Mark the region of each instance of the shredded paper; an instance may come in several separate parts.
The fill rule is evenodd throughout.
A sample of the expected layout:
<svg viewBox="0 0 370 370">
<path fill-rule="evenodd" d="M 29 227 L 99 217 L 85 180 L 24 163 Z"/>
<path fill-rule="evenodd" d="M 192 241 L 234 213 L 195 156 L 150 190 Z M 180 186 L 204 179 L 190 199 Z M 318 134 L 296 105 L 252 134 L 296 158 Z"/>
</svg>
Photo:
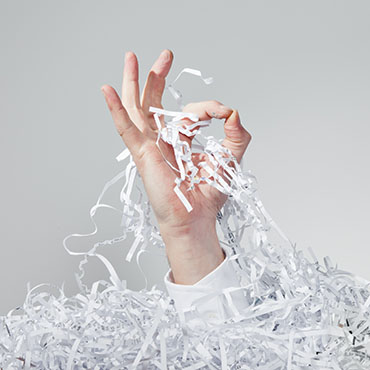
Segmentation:
<svg viewBox="0 0 370 370">
<path fill-rule="evenodd" d="M 177 102 L 180 111 L 170 111 L 155 107 L 150 108 L 158 127 L 157 146 L 162 139 L 174 148 L 178 176 L 174 184 L 174 191 L 189 212 L 193 210 L 186 194 L 200 183 L 207 183 L 229 197 L 217 217 L 220 242 L 229 252 L 229 261 L 240 281 L 240 286 L 224 289 L 196 301 L 189 310 L 179 312 L 166 291 L 155 286 L 136 291 L 127 288 L 126 281 L 121 279 L 108 259 L 97 249 L 134 237 L 126 257 L 130 262 L 136 254 L 138 264 L 141 253 L 156 248 L 163 251 L 164 245 L 158 229 L 154 223 L 150 204 L 138 185 L 141 180 L 129 151 L 125 149 L 116 159 L 122 163 L 124 169 L 105 185 L 96 203 L 90 210 L 90 216 L 95 228 L 91 234 L 72 234 L 64 239 L 63 244 L 69 254 L 82 257 L 76 277 L 80 292 L 67 298 L 62 287 L 42 284 L 29 289 L 23 305 L 12 310 L 5 316 L 0 317 L 0 369 L 189 369 L 248 369 L 252 370 L 303 369 L 370 369 L 370 283 L 354 274 L 341 270 L 327 258 L 320 264 L 311 249 L 306 253 L 297 249 L 272 220 L 258 197 L 255 178 L 249 171 L 243 169 L 229 150 L 221 145 L 221 140 L 204 134 L 204 128 L 210 125 L 211 121 L 200 121 L 196 114 L 182 112 L 182 95 L 173 85 L 183 73 L 196 75 L 206 84 L 212 83 L 212 78 L 204 78 L 198 70 L 185 68 L 167 88 Z M 99 208 L 108 208 L 120 214 L 122 234 L 113 238 L 94 243 L 87 252 L 75 252 L 68 246 L 69 239 L 96 235 L 97 227 L 94 217 Z M 215 295 L 231 314 L 226 320 L 210 323 L 200 312 L 199 307 Z M 109 272 L 110 281 L 98 280 L 89 287 L 83 283 L 85 264 L 93 257 L 100 259 Z M 114 183 L 121 184 L 118 207 L 102 202 L 104 195 Z M 205 154 L 209 160 L 196 164 L 192 160 L 192 154 L 196 151 Z M 245 304 L 242 309 L 234 304 L 235 293 L 244 295 Z M 194 136 L 192 147 L 182 140 L 180 134 Z M 189 186 L 187 192 L 179 189 L 184 180 Z M 199 176 L 200 169 L 204 169 L 208 176 Z"/>
</svg>

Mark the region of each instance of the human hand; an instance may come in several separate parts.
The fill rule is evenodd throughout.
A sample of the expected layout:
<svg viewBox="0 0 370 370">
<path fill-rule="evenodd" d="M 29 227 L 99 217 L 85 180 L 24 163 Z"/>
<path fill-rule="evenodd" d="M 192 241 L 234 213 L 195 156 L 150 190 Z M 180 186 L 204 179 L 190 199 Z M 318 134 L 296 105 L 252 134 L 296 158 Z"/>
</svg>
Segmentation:
<svg viewBox="0 0 370 370">
<path fill-rule="evenodd" d="M 157 127 L 149 107 L 162 107 L 161 101 L 165 85 L 165 79 L 172 65 L 173 55 L 169 50 L 164 50 L 153 65 L 148 75 L 141 99 L 138 81 L 138 63 L 135 54 L 131 52 L 126 53 L 122 87 L 122 100 L 112 86 L 103 85 L 102 89 L 117 130 L 131 153 L 143 181 L 144 186 L 156 217 L 171 267 L 174 281 L 183 284 L 194 284 L 220 264 L 224 258 L 216 232 L 216 216 L 226 200 L 227 196 L 208 184 L 202 182 L 192 190 L 186 191 L 188 184 L 186 180 L 180 186 L 194 210 L 188 212 L 174 191 L 174 181 L 178 174 L 166 162 L 156 144 L 157 134 Z M 231 150 L 239 163 L 252 137 L 241 125 L 238 112 L 215 101 L 192 103 L 184 107 L 183 111 L 197 114 L 200 120 L 207 120 L 213 118 L 225 119 L 224 127 L 225 137 L 223 145 Z M 160 140 L 161 151 L 174 167 L 177 167 L 172 146 Z M 205 154 L 193 154 L 194 164 L 207 159 Z M 181 139 L 187 141 L 191 146 L 191 138 L 181 134 Z"/>
</svg>

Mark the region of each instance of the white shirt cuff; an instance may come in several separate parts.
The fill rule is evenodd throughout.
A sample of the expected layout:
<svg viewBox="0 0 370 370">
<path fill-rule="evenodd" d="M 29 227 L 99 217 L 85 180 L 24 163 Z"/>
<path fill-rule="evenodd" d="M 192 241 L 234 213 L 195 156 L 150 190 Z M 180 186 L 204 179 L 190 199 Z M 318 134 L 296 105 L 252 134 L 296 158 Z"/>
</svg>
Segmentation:
<svg viewBox="0 0 370 370">
<path fill-rule="evenodd" d="M 181 312 L 188 310 L 195 304 L 197 310 L 206 320 L 214 321 L 225 320 L 246 306 L 246 301 L 242 289 L 230 293 L 231 304 L 224 295 L 220 294 L 223 289 L 241 286 L 237 273 L 228 253 L 223 247 L 226 256 L 223 262 L 212 271 L 196 283 L 192 285 L 177 284 L 173 282 L 173 276 L 170 268 L 164 278 L 165 285 L 170 296 L 174 301 L 176 309 Z"/>
</svg>

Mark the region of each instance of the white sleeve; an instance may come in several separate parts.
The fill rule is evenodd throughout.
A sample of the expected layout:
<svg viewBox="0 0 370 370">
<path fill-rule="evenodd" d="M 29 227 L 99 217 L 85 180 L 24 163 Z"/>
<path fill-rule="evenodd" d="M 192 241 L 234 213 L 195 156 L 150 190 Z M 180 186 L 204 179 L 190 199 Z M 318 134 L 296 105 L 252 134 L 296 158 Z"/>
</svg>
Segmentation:
<svg viewBox="0 0 370 370">
<path fill-rule="evenodd" d="M 240 282 L 236 270 L 225 249 L 223 249 L 226 257 L 223 262 L 207 275 L 193 285 L 189 285 L 177 284 L 173 282 L 173 277 L 171 269 L 166 273 L 164 280 L 165 285 L 170 296 L 174 301 L 176 309 L 180 311 L 189 309 L 195 301 L 213 293 L 215 297 L 210 297 L 200 304 L 196 303 L 197 309 L 206 319 L 213 320 L 224 320 L 231 316 L 233 311 L 225 308 L 226 297 L 218 295 L 224 288 L 240 287 Z M 238 311 L 246 306 L 246 300 L 241 289 L 231 293 L 233 303 Z"/>
</svg>

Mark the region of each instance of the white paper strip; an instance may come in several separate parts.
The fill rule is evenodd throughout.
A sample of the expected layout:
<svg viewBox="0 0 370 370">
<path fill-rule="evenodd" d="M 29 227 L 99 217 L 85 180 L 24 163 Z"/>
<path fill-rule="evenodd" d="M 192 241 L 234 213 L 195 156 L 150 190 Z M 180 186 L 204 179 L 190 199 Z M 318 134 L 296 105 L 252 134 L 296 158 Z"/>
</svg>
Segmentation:
<svg viewBox="0 0 370 370">
<path fill-rule="evenodd" d="M 208 184 L 229 197 L 217 216 L 221 243 L 229 254 L 228 262 L 240 284 L 216 292 L 205 289 L 204 296 L 195 301 L 189 310 L 177 310 L 172 299 L 161 289 L 155 286 L 148 290 L 148 280 L 140 263 L 140 255 L 161 252 L 165 259 L 165 247 L 158 229 L 153 223 L 153 212 L 145 194 L 141 193 L 136 166 L 127 148 L 115 158 L 121 162 L 127 159 L 126 168 L 106 183 L 89 215 L 95 230 L 86 234 L 71 234 L 62 241 L 68 254 L 81 257 L 76 278 L 80 292 L 70 297 L 66 296 L 63 289 L 50 284 L 40 284 L 29 288 L 23 305 L 10 310 L 8 314 L 0 318 L 0 368 L 7 369 L 157 369 L 242 369 L 279 370 L 286 369 L 339 370 L 370 369 L 370 282 L 351 273 L 341 270 L 327 257 L 321 265 L 311 249 L 309 259 L 291 243 L 266 211 L 258 195 L 254 176 L 238 164 L 230 151 L 222 146 L 219 139 L 203 135 L 202 128 L 212 121 L 199 121 L 197 115 L 151 107 L 158 130 L 157 145 L 159 151 L 161 140 L 173 147 L 177 166 L 164 159 L 177 176 L 173 190 L 189 213 L 193 210 L 187 196 L 198 186 Z M 128 236 L 134 238 L 125 260 L 131 261 L 136 252 L 136 262 L 145 279 L 145 287 L 139 291 L 128 290 L 126 281 L 120 278 L 115 268 L 121 261 L 110 261 L 104 255 L 104 248 L 125 241 Z M 102 208 L 116 216 L 121 229 L 119 234 L 99 241 L 97 214 Z M 93 282 L 90 289 L 83 281 L 88 260 L 95 257 L 104 264 L 110 281 L 100 280 Z M 210 301 L 226 315 L 212 320 L 201 311 Z M 102 199 L 121 181 L 121 188 L 116 195 L 118 205 L 109 204 Z M 200 77 L 207 84 L 211 79 L 204 79 L 199 71 L 185 68 L 177 78 L 184 72 Z M 181 140 L 181 132 L 194 137 L 192 147 Z M 192 161 L 195 150 L 204 154 L 204 162 Z M 181 93 L 170 86 L 177 101 L 181 109 Z M 78 249 L 76 243 L 84 238 L 84 248 Z"/>
</svg>

